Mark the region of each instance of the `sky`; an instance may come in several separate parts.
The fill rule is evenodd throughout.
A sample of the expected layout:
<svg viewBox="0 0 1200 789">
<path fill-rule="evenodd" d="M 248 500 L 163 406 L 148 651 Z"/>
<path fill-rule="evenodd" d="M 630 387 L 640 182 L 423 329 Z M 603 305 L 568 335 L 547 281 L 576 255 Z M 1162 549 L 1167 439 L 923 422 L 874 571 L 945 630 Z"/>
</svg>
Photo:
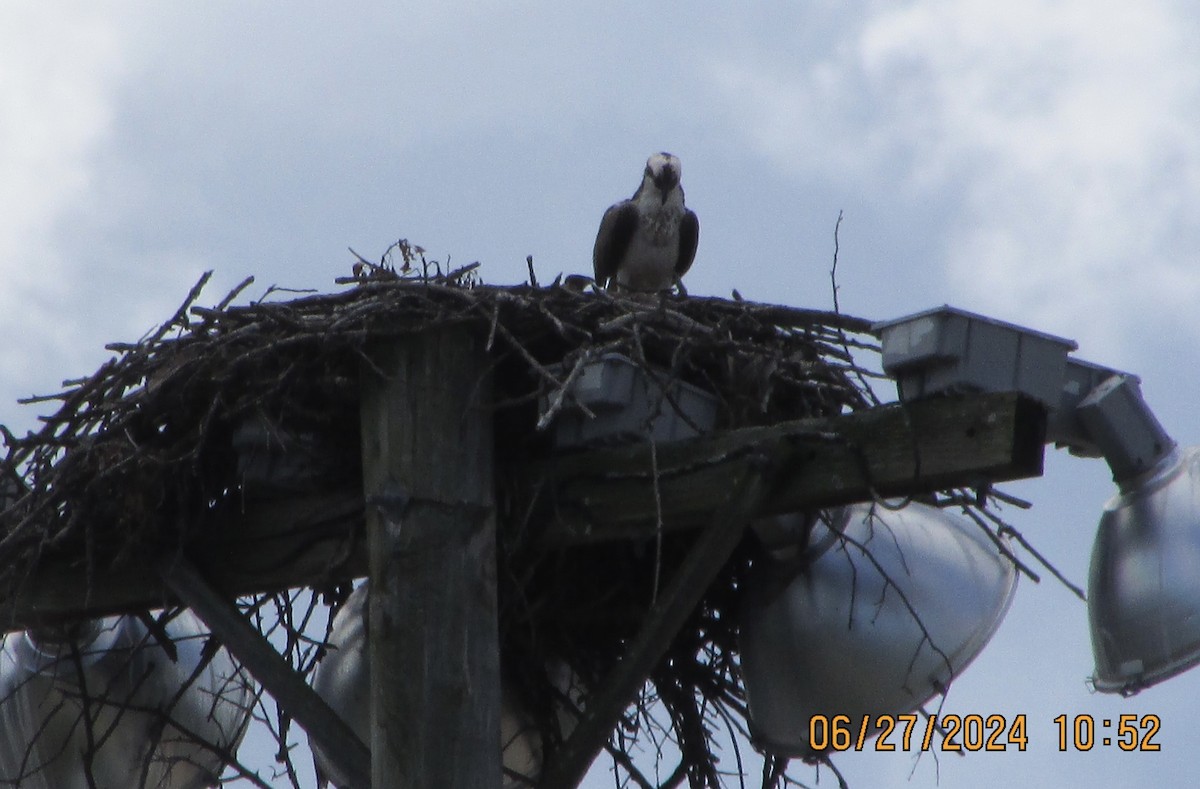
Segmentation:
<svg viewBox="0 0 1200 789">
<path fill-rule="evenodd" d="M 703 228 L 689 292 L 829 309 L 834 228 L 840 213 L 838 295 L 841 310 L 872 319 L 893 318 L 945 303 L 1074 339 L 1082 358 L 1138 374 L 1154 414 L 1181 445 L 1200 444 L 1200 422 L 1192 412 L 1200 384 L 1200 265 L 1200 142 L 1200 21 L 1190 4 L 1168 1 L 1058 0 L 759 3 L 749 7 L 672 3 L 441 2 L 149 4 L 60 0 L 6 0 L 0 12 L 0 420 L 17 430 L 32 427 L 38 411 L 15 401 L 92 370 L 107 358 L 105 342 L 135 340 L 171 314 L 201 272 L 215 270 L 209 304 L 249 274 L 255 296 L 271 285 L 332 290 L 353 262 L 347 246 L 372 259 L 402 236 L 457 264 L 480 260 L 489 283 L 521 282 L 529 254 L 542 278 L 590 270 L 590 249 L 603 208 L 634 191 L 647 155 L 665 149 L 681 157 L 687 198 Z M 911 753 L 844 753 L 836 762 L 852 786 L 946 787 L 1182 785 L 1194 773 L 1200 672 L 1187 673 L 1126 700 L 1088 691 L 1093 666 L 1084 605 L 1046 575 L 1040 585 L 1022 581 L 1009 615 L 988 647 L 949 692 L 947 711 L 1028 716 L 1029 750 L 936 759 Z M 1106 465 L 1050 450 L 1043 478 L 1005 487 L 1034 506 L 1003 513 L 1060 569 L 1082 586 L 1101 508 L 1114 491 Z M 1054 716 L 1161 715 L 1160 753 L 1059 752 Z M 612 785 L 598 767 L 587 786 Z"/>
</svg>

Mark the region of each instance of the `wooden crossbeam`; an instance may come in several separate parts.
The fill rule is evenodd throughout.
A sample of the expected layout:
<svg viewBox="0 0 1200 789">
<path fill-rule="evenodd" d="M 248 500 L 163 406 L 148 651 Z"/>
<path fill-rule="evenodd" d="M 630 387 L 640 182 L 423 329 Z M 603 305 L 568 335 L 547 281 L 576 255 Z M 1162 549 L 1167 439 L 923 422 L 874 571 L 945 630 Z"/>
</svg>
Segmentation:
<svg viewBox="0 0 1200 789">
<path fill-rule="evenodd" d="M 906 405 L 895 404 L 833 417 L 734 430 L 659 446 L 653 459 L 647 444 L 571 453 L 532 465 L 524 473 L 529 490 L 542 490 L 539 519 L 547 524 L 546 539 L 562 544 L 653 535 L 661 505 L 664 529 L 702 526 L 743 474 L 749 452 L 775 444 L 788 449 L 781 485 L 762 505 L 763 515 L 865 500 L 872 495 L 897 496 L 1041 475 L 1046 413 L 1037 403 L 1015 394 L 989 394 L 930 400 Z M 228 597 L 264 592 L 367 575 L 362 488 L 250 502 L 243 507 L 208 514 L 186 552 L 213 586 Z M 39 623 L 160 607 L 175 600 L 143 563 L 90 572 L 81 560 L 73 563 L 45 562 L 13 596 L 0 602 L 0 633 Z M 656 465 L 661 475 L 656 486 L 651 469 Z"/>
<path fill-rule="evenodd" d="M 546 539 L 566 544 L 653 536 L 660 524 L 667 529 L 699 526 L 727 499 L 734 480 L 742 478 L 748 458 L 756 452 L 782 450 L 784 470 L 776 490 L 762 505 L 764 516 L 868 500 L 875 496 L 900 496 L 1036 476 L 1042 473 L 1046 413 L 1038 403 L 1017 394 L 1005 393 L 928 400 L 909 404 L 893 404 L 837 416 L 727 431 L 652 448 L 644 443 L 568 455 L 534 465 L 529 471 L 529 489 L 543 491 L 543 510 L 534 517 L 548 524 Z"/>
<path fill-rule="evenodd" d="M 187 546 L 187 555 L 214 588 L 230 600 L 240 596 L 361 577 L 367 572 L 362 493 L 360 488 L 284 499 L 248 501 L 242 506 L 208 514 L 195 527 L 196 538 Z M 82 557 L 74 561 L 46 560 L 10 598 L 0 600 L 0 633 L 40 624 L 159 608 L 179 601 L 148 566 L 156 557 L 113 567 L 89 569 Z"/>
</svg>

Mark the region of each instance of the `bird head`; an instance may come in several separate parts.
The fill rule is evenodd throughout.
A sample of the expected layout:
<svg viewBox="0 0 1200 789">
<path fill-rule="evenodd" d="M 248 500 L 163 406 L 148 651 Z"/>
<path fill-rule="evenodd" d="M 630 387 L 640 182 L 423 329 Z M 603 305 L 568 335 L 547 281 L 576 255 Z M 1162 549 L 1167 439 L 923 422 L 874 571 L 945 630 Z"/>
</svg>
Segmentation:
<svg viewBox="0 0 1200 789">
<path fill-rule="evenodd" d="M 679 158 L 669 153 L 662 152 L 651 155 L 647 161 L 643 177 L 643 189 L 652 187 L 658 191 L 664 201 L 673 189 L 679 185 L 681 176 L 681 164 Z"/>
</svg>

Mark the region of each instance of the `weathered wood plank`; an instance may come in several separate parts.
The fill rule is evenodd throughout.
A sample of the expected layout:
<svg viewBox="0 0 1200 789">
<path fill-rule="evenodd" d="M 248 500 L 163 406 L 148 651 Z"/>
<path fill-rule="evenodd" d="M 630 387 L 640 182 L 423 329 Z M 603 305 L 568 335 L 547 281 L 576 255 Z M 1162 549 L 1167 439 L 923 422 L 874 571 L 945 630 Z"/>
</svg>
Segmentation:
<svg viewBox="0 0 1200 789">
<path fill-rule="evenodd" d="M 894 404 L 829 418 L 808 419 L 724 432 L 659 446 L 653 459 L 648 443 L 572 454 L 536 464 L 529 472 L 529 489 L 543 491 L 540 518 L 548 523 L 546 539 L 559 544 L 652 536 L 656 530 L 657 496 L 665 529 L 701 525 L 727 498 L 733 482 L 742 476 L 748 453 L 773 447 L 785 448 L 783 473 L 774 494 L 762 506 L 765 515 L 868 500 L 872 495 L 898 496 L 1041 475 L 1044 448 L 1045 412 L 1037 403 L 1019 395 L 1006 393 L 930 400 L 911 404 Z"/>
<path fill-rule="evenodd" d="M 367 566 L 361 489 L 277 499 L 246 502 L 241 508 L 212 513 L 195 527 L 196 536 L 187 547 L 187 554 L 216 590 L 229 599 L 331 581 L 346 580 L 366 575 Z M 34 624 L 152 609 L 178 602 L 154 572 L 147 572 L 150 559 L 110 568 L 89 569 L 82 558 L 74 562 L 46 561 L 10 599 L 0 600 L 0 633 Z"/>
<path fill-rule="evenodd" d="M 373 346 L 362 374 L 362 445 L 370 571 L 369 648 L 371 670 L 372 786 L 416 789 L 451 787 L 497 787 L 501 784 L 500 681 L 497 609 L 493 439 L 487 356 L 480 339 L 462 327 Z"/>
</svg>

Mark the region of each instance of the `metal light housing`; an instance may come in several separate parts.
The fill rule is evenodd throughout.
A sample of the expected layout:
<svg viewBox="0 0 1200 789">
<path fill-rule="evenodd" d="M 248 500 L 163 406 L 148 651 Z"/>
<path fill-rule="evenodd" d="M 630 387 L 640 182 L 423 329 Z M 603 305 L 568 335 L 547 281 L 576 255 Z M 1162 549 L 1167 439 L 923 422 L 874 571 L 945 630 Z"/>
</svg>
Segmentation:
<svg viewBox="0 0 1200 789">
<path fill-rule="evenodd" d="M 85 789 L 89 787 L 126 787 L 148 789 L 198 789 L 216 784 L 225 762 L 221 754 L 235 752 L 249 722 L 254 693 L 249 679 L 223 647 L 208 654 L 208 632 L 191 612 L 185 610 L 162 625 L 173 647 L 167 650 L 136 616 L 125 616 L 86 621 L 65 629 L 10 633 L 0 641 L 0 784 L 30 789 Z"/>
<path fill-rule="evenodd" d="M 741 622 L 741 666 L 755 742 L 774 753 L 792 756 L 811 756 L 810 721 L 815 715 L 860 717 L 911 712 L 949 685 L 985 646 L 1006 614 L 1016 585 L 1015 567 L 978 525 L 942 509 L 914 502 L 898 511 L 863 503 L 833 511 L 827 522 L 816 522 L 806 542 L 789 558 L 786 550 L 775 550 L 775 557 L 756 564 L 749 578 Z"/>
<path fill-rule="evenodd" d="M 1079 417 L 1110 465 L 1120 492 L 1105 507 L 1094 543 L 1089 571 L 1088 612 L 1096 670 L 1092 681 L 1097 690 L 1128 695 L 1176 675 L 1200 662 L 1200 448 L 1178 449 L 1143 401 L 1136 379 L 1117 375 L 1095 388 L 1079 406 Z"/>
<path fill-rule="evenodd" d="M 1094 545 L 1089 573 L 1088 612 L 1096 670 L 1092 681 L 1098 691 L 1130 694 L 1178 674 L 1200 662 L 1200 447 L 1172 451 L 1153 469 L 1134 480 L 1105 506 Z"/>
<path fill-rule="evenodd" d="M 1057 404 L 1068 353 L 1077 347 L 1074 341 L 944 305 L 897 319 L 875 323 L 871 329 L 881 337 L 883 370 L 895 380 L 900 401 L 909 401 L 932 395 L 971 392 L 1019 392 L 1052 407 Z"/>
<path fill-rule="evenodd" d="M 1093 547 L 1089 572 L 1088 613 L 1096 670 L 1092 681 L 1098 691 L 1131 694 L 1200 664 L 1200 448 L 1178 449 L 1144 402 L 1136 376 L 1069 357 L 1075 343 L 947 306 L 874 325 L 881 338 L 884 370 L 895 379 L 901 401 L 971 391 L 1017 391 L 1041 401 L 1048 409 L 1047 440 L 1083 456 L 1104 456 L 1120 491 L 1104 509 Z M 769 703 L 760 692 L 759 708 Z"/>
</svg>

